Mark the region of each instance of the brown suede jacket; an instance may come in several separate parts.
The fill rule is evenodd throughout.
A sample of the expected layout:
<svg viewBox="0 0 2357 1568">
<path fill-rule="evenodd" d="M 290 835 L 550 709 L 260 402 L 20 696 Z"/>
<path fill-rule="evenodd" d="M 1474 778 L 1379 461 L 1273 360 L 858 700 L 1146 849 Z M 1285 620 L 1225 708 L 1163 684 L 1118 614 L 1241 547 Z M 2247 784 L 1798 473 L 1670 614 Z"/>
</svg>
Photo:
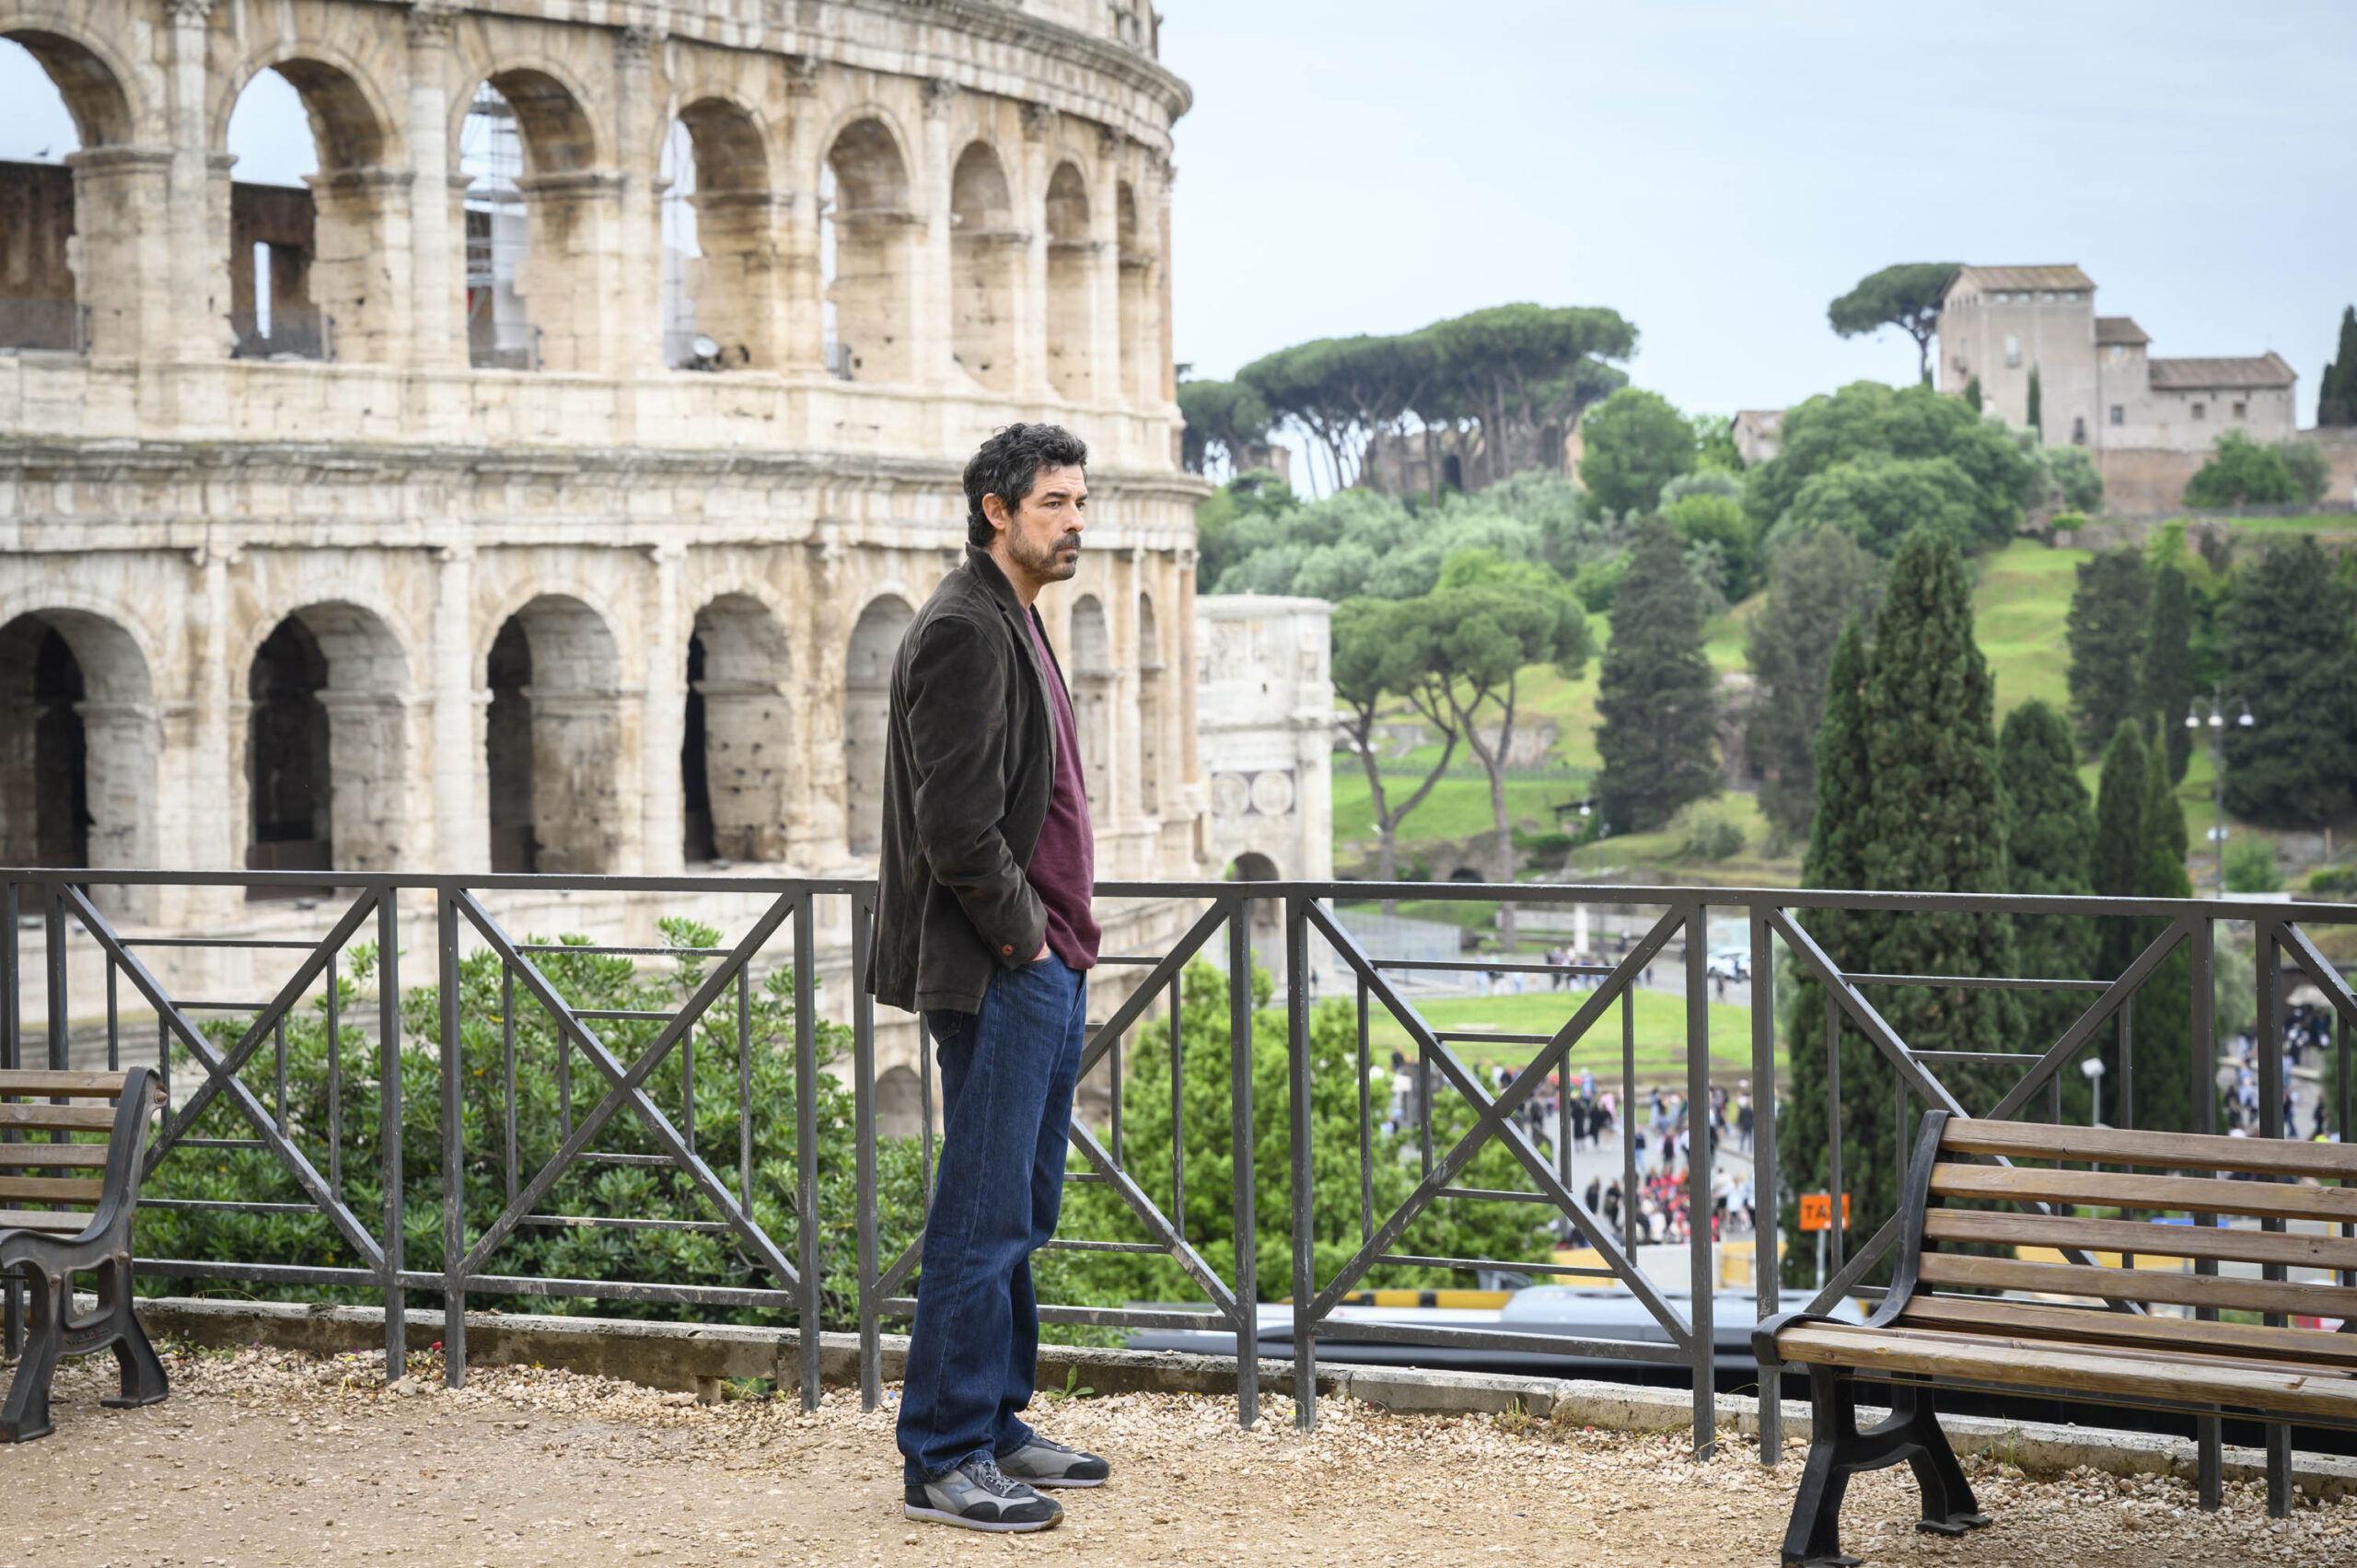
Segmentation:
<svg viewBox="0 0 2357 1568">
<path fill-rule="evenodd" d="M 970 544 L 966 565 L 946 576 L 911 622 L 897 652 L 891 680 L 875 940 L 865 984 L 879 1001 L 907 1010 L 978 1011 L 994 970 L 1028 964 L 1045 940 L 1046 914 L 1025 874 L 1051 803 L 1056 737 L 1050 680 L 1062 680 L 1052 662 L 1044 669 L 1033 650 L 1028 612 L 990 554 Z"/>
</svg>

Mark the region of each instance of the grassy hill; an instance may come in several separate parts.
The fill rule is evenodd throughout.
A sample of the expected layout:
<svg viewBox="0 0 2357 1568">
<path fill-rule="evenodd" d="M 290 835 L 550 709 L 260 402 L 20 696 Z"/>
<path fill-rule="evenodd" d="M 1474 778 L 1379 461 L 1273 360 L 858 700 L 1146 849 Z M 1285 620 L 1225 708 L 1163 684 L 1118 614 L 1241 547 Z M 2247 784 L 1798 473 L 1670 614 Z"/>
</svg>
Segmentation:
<svg viewBox="0 0 2357 1568">
<path fill-rule="evenodd" d="M 1998 718 L 2034 697 L 2067 711 L 2067 649 L 2063 629 L 2077 567 L 2092 555 L 2025 539 L 1974 562 L 1976 633 L 1994 679 Z M 1597 675 L 1609 630 L 1604 617 L 1594 617 L 1598 651 L 1579 679 L 1565 679 L 1550 667 L 1532 667 L 1523 674 L 1518 724 L 1551 721 L 1558 728 L 1551 772 L 1508 778 L 1508 808 L 1517 822 L 1552 828 L 1555 806 L 1583 797 L 1599 763 L 1594 742 Z M 1681 831 L 1622 837 L 1581 851 L 1575 866 L 1655 866 L 1686 879 L 1782 885 L 1796 878 L 1798 845 L 1776 844 L 1751 796 L 1728 794 L 1714 807 L 1743 830 L 1747 847 L 1730 861 L 1702 865 L 1680 858 Z M 1450 774 L 1401 826 L 1402 869 L 1423 854 L 1432 877 L 1446 878 L 1454 843 L 1491 830 L 1488 786 L 1469 753 L 1461 747 Z M 1337 865 L 1347 869 L 1373 852 L 1375 836 L 1368 786 L 1356 760 L 1337 756 L 1332 793 Z M 2198 882 L 2207 888 L 2212 778 L 2207 754 L 2198 749 L 2178 795 L 2186 810 Z M 1745 669 L 1744 643 L 1760 598 L 1754 596 L 1714 620 L 1707 629 L 1707 653 L 1722 673 Z M 2249 520 L 2250 533 L 2357 530 L 2357 517 Z M 1387 789 L 1410 792 L 1439 754 L 1431 746 L 1385 767 Z M 2091 762 L 2082 772 L 2092 792 L 2098 770 Z"/>
</svg>

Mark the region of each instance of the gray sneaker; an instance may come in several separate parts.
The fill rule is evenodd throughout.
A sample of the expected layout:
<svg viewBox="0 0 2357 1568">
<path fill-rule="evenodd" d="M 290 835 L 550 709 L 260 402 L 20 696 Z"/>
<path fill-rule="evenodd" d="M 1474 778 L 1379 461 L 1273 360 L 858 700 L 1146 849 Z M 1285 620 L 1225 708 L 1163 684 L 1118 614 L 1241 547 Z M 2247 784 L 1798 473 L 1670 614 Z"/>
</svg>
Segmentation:
<svg viewBox="0 0 2357 1568">
<path fill-rule="evenodd" d="M 927 1520 L 975 1530 L 1005 1533 L 1038 1531 L 1057 1525 L 1064 1516 L 1061 1505 L 1021 1482 L 1008 1478 L 989 1457 L 974 1459 L 929 1482 L 906 1484 L 903 1516 L 914 1520 Z"/>
<path fill-rule="evenodd" d="M 1110 1473 L 1107 1460 L 1036 1435 L 1025 1446 L 998 1458 L 997 1463 L 1006 1475 L 1038 1487 L 1092 1487 L 1103 1484 Z"/>
</svg>

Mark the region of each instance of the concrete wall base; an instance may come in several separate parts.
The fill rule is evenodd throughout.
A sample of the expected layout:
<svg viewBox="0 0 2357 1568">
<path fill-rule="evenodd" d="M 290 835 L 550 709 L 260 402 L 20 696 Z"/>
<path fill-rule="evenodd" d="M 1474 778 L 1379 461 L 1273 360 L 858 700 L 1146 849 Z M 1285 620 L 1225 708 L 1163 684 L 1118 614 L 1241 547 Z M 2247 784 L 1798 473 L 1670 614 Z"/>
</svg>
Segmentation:
<svg viewBox="0 0 2357 1568">
<path fill-rule="evenodd" d="M 770 1379 L 784 1389 L 798 1382 L 798 1336 L 792 1330 L 492 1312 L 467 1316 L 469 1363 L 477 1366 L 542 1365 L 717 1400 L 724 1379 Z M 1692 1400 L 1688 1391 L 1597 1381 L 1326 1365 L 1316 1378 L 1320 1399 L 1352 1399 L 1402 1414 L 1501 1414 L 1514 1411 L 1560 1425 L 1670 1434 L 1692 1426 Z M 138 1304 L 148 1332 L 216 1348 L 250 1345 L 321 1354 L 381 1352 L 384 1330 L 381 1307 L 156 1298 Z M 2041 1477 L 2084 1468 L 2106 1474 L 2195 1478 L 2197 1455 L 2192 1441 L 2144 1434 L 1951 1415 L 1940 1419 L 1960 1454 L 1981 1454 Z M 1039 1385 L 1061 1389 L 1072 1374 L 1097 1393 L 1157 1392 L 1233 1395 L 1237 1376 L 1234 1357 L 1042 1344 Z M 2357 1495 L 2357 1459 L 2295 1453 L 2293 1477 L 2298 1490 L 2325 1498 Z M 821 1378 L 828 1386 L 854 1386 L 859 1376 L 856 1335 L 821 1334 Z M 1715 1402 L 1720 1431 L 1757 1443 L 1758 1400 L 1722 1395 Z M 2264 1451 L 2229 1446 L 2224 1452 L 2224 1476 L 2229 1482 L 2264 1479 Z M 1811 1414 L 1805 1402 L 1785 1401 L 1781 1421 L 1788 1452 L 1810 1440 Z M 411 1344 L 420 1350 L 438 1341 L 444 1316 L 438 1310 L 412 1308 L 407 1313 Z M 1260 1386 L 1272 1395 L 1293 1393 L 1292 1362 L 1262 1360 Z M 906 1336 L 886 1335 L 881 1342 L 881 1377 L 897 1381 L 906 1362 Z M 1861 1409 L 1862 1421 L 1883 1413 Z"/>
</svg>

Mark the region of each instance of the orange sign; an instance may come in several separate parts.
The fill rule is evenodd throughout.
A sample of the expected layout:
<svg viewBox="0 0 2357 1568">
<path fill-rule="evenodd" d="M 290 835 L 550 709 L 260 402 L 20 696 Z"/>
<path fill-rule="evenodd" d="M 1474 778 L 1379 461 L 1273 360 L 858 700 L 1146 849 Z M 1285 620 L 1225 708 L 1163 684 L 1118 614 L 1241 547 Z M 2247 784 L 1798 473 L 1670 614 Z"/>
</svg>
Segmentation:
<svg viewBox="0 0 2357 1568">
<path fill-rule="evenodd" d="M 1831 1229 L 1831 1201 L 1829 1193 L 1818 1192 L 1801 1194 L 1799 1201 L 1799 1227 L 1803 1232 L 1824 1231 Z M 1842 1227 L 1846 1232 L 1850 1224 L 1850 1206 L 1848 1193 L 1842 1195 Z"/>
</svg>

